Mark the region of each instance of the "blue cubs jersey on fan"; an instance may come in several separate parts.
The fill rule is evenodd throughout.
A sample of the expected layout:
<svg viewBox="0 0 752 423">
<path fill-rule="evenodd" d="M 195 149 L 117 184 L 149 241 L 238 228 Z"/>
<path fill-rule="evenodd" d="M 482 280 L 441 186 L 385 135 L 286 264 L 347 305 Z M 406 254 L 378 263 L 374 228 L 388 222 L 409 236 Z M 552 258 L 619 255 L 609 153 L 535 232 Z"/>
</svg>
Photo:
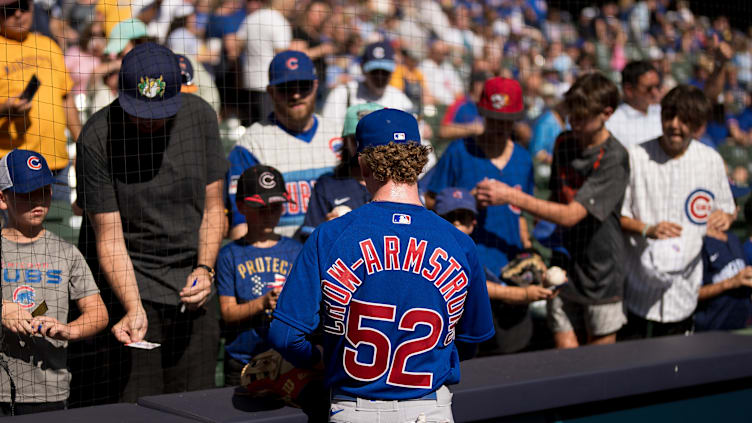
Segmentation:
<svg viewBox="0 0 752 423">
<path fill-rule="evenodd" d="M 282 287 L 302 246 L 299 242 L 283 236 L 274 246 L 267 248 L 258 248 L 249 244 L 243 239 L 227 244 L 220 250 L 217 261 L 217 290 L 219 296 L 235 297 L 238 304 L 246 303 L 264 295 L 275 287 Z M 242 330 L 228 334 L 226 352 L 235 359 L 246 363 L 255 355 L 270 349 L 266 337 L 269 327 L 263 323 L 263 315 L 245 325 Z"/>
<path fill-rule="evenodd" d="M 516 144 L 509 160 L 503 169 L 496 167 L 485 155 L 472 138 L 454 141 L 447 149 L 435 167 L 436 171 L 428 187 L 428 191 L 436 193 L 447 187 L 459 187 L 471 190 L 485 178 L 496 179 L 512 187 L 520 189 L 529 195 L 533 195 L 534 182 L 532 161 L 528 152 Z M 478 223 L 472 235 L 478 246 L 478 251 L 482 264 L 490 269 L 496 275 L 501 274 L 501 268 L 522 249 L 519 224 L 520 210 L 510 205 L 488 207 L 480 210 L 477 219 Z"/>
<path fill-rule="evenodd" d="M 718 296 L 699 302 L 694 317 L 696 330 L 700 331 L 741 329 L 748 325 L 752 316 L 752 304 L 750 297 L 752 290 L 748 287 L 740 287 L 725 292 Z M 703 268 L 703 286 L 722 282 L 733 277 L 743 270 L 746 266 L 743 249 L 739 240 L 733 233 L 727 232 L 727 242 L 707 236 L 704 239 L 702 252 Z"/>
<path fill-rule="evenodd" d="M 420 206 L 385 202 L 371 202 L 333 221 L 322 224 L 309 238 L 295 263 L 277 305 L 274 316 L 283 323 L 308 334 L 320 327 L 323 331 L 324 359 L 327 385 L 354 397 L 390 400 L 419 398 L 446 384 L 458 383 L 460 377 L 459 357 L 453 340 L 476 343 L 490 338 L 494 332 L 483 267 L 479 262 L 473 241 L 442 218 Z"/>
</svg>

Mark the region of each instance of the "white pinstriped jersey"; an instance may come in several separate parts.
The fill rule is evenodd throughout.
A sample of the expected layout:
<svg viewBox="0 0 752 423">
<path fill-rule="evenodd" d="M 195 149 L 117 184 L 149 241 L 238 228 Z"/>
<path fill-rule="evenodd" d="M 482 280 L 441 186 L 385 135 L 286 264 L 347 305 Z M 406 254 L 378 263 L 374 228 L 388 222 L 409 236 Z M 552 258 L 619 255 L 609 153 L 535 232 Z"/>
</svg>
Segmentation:
<svg viewBox="0 0 752 423">
<path fill-rule="evenodd" d="M 638 234 L 626 233 L 628 265 L 625 302 L 631 312 L 648 320 L 662 322 L 676 322 L 688 318 L 696 308 L 699 289 L 702 281 L 702 263 L 701 258 L 702 238 L 706 232 L 706 222 L 712 212 L 719 209 L 732 214 L 735 208 L 722 159 L 716 151 L 694 140 L 690 144 L 686 152 L 678 158 L 672 160 L 659 145 L 659 138 L 629 148 L 631 171 L 621 214 L 651 225 L 664 221 L 676 223 L 682 226 L 681 237 L 665 240 L 644 239 Z"/>
</svg>

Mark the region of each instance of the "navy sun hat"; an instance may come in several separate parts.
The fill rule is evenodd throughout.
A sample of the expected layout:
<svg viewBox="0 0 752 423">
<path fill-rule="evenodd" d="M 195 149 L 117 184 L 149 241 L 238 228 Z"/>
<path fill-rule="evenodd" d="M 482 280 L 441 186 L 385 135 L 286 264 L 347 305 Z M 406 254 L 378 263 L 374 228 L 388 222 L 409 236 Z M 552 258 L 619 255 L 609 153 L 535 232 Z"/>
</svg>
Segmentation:
<svg viewBox="0 0 752 423">
<path fill-rule="evenodd" d="M 377 42 L 367 46 L 362 57 L 363 71 L 367 73 L 376 70 L 384 70 L 388 72 L 394 72 L 395 67 L 394 54 L 394 50 L 389 42 Z"/>
<path fill-rule="evenodd" d="M 122 107 L 129 115 L 144 119 L 162 119 L 174 116 L 181 107 L 182 101 L 180 94 L 182 79 L 180 67 L 176 55 L 166 47 L 153 43 L 145 43 L 137 46 L 124 57 L 119 76 L 119 102 Z"/>
<path fill-rule="evenodd" d="M 27 150 L 14 149 L 3 157 L 0 161 L 0 191 L 10 190 L 17 193 L 28 193 L 56 182 L 50 169 L 44 157 L 39 153 Z"/>
<path fill-rule="evenodd" d="M 476 200 L 469 191 L 463 188 L 452 187 L 448 187 L 441 190 L 436 196 L 434 209 L 437 214 L 443 216 L 456 210 L 468 210 L 477 216 Z"/>
<path fill-rule="evenodd" d="M 288 50 L 277 54 L 270 63 L 269 70 L 269 85 L 273 86 L 292 81 L 312 81 L 317 79 L 313 62 L 305 53 L 298 51 Z"/>
<path fill-rule="evenodd" d="M 374 111 L 360 119 L 357 125 L 355 135 L 358 145 L 357 152 L 360 153 L 366 149 L 372 147 L 387 145 L 391 142 L 398 143 L 404 143 L 411 142 L 420 143 L 421 139 L 417 120 L 410 114 L 401 110 L 384 108 L 380 110 Z"/>
</svg>

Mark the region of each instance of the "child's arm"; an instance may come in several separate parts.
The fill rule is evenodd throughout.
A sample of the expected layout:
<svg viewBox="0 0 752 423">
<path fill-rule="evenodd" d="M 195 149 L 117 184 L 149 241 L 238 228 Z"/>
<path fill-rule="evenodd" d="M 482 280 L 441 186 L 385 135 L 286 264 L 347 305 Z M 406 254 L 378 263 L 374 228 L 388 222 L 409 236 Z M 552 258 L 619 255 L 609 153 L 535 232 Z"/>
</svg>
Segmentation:
<svg viewBox="0 0 752 423">
<path fill-rule="evenodd" d="M 658 223 L 654 225 L 650 225 L 636 219 L 621 215 L 620 222 L 623 232 L 631 232 L 641 234 L 646 237 L 654 239 L 663 239 L 677 237 L 681 235 L 682 227 L 675 223 L 664 221 Z"/>
<path fill-rule="evenodd" d="M 71 341 L 90 337 L 105 328 L 108 322 L 108 313 L 104 304 L 99 294 L 93 294 L 76 300 L 76 302 L 81 314 L 76 320 L 67 324 L 60 322 L 54 318 L 47 316 L 40 316 L 36 317 L 32 320 L 31 325 L 35 332 L 54 339 Z"/>
<path fill-rule="evenodd" d="M 701 286 L 699 293 L 698 301 L 702 301 L 713 298 L 722 294 L 727 291 L 745 286 L 752 287 L 752 266 L 748 266 L 734 276 L 717 283 Z"/>
<path fill-rule="evenodd" d="M 504 183 L 494 179 L 486 179 L 478 183 L 473 192 L 480 206 L 484 206 L 510 204 L 535 215 L 537 217 L 557 224 L 566 227 L 574 226 L 587 216 L 587 210 L 575 200 L 567 204 L 562 204 L 539 199 L 529 195 L 520 190 L 514 189 Z"/>
<path fill-rule="evenodd" d="M 489 298 L 492 300 L 497 300 L 505 302 L 509 304 L 517 304 L 522 305 L 531 303 L 540 300 L 552 298 L 554 294 L 552 291 L 537 285 L 530 285 L 526 287 L 520 287 L 504 286 L 494 282 L 486 281 Z"/>
<path fill-rule="evenodd" d="M 21 335 L 26 335 L 31 336 L 34 332 L 31 322 L 33 318 L 28 310 L 24 309 L 17 303 L 5 300 L 2 300 L 2 325 L 12 332 Z"/>
<path fill-rule="evenodd" d="M 265 310 L 275 310 L 279 294 L 279 290 L 274 289 L 268 292 L 264 295 L 253 300 L 243 303 L 238 303 L 236 297 L 232 296 L 219 296 L 220 308 L 221 314 L 224 321 L 231 324 L 244 322 L 260 314 Z"/>
</svg>

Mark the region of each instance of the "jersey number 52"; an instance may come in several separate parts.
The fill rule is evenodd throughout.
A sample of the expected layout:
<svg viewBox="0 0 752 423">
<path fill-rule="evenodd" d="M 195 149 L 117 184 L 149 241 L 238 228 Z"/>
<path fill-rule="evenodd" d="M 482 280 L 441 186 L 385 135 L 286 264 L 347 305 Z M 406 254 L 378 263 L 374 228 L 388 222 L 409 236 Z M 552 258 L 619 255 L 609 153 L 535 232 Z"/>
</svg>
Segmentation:
<svg viewBox="0 0 752 423">
<path fill-rule="evenodd" d="M 363 321 L 367 319 L 396 322 L 396 307 L 392 305 L 366 302 L 353 299 L 350 304 L 345 337 L 354 348 L 346 346 L 343 357 L 343 368 L 349 376 L 360 381 L 375 381 L 388 372 L 386 384 L 409 388 L 432 388 L 433 374 L 429 372 L 408 372 L 406 369 L 407 359 L 433 349 L 437 345 L 443 326 L 442 316 L 434 310 L 419 308 L 408 309 L 399 320 L 398 329 L 412 332 L 420 325 L 426 325 L 431 329 L 428 335 L 403 342 L 395 347 L 393 355 L 390 339 L 382 332 L 373 328 L 363 327 Z M 373 358 L 371 363 L 359 362 L 357 349 L 362 343 L 373 348 Z"/>
</svg>

